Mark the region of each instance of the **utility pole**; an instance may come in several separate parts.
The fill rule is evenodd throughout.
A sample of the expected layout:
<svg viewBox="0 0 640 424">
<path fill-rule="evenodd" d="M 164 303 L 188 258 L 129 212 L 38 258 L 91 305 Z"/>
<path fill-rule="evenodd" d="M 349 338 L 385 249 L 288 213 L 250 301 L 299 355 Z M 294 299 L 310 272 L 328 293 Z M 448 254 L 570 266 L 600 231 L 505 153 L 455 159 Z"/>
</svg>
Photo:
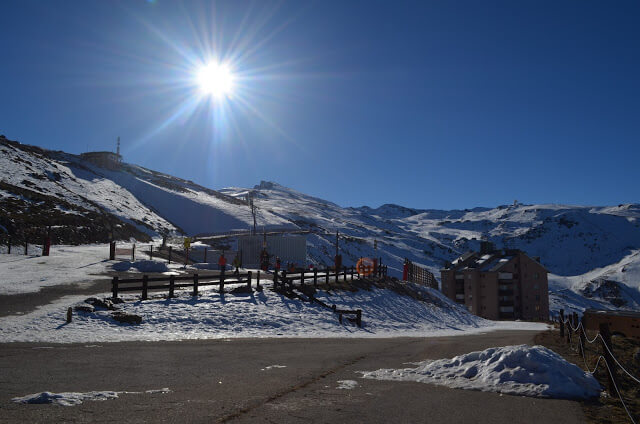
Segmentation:
<svg viewBox="0 0 640 424">
<path fill-rule="evenodd" d="M 253 228 L 252 235 L 256 235 L 257 231 L 256 226 L 257 228 L 256 217 L 257 208 L 254 204 L 253 198 L 250 193 L 248 194 L 249 200 L 249 204 L 251 211 L 253 219 Z"/>
</svg>

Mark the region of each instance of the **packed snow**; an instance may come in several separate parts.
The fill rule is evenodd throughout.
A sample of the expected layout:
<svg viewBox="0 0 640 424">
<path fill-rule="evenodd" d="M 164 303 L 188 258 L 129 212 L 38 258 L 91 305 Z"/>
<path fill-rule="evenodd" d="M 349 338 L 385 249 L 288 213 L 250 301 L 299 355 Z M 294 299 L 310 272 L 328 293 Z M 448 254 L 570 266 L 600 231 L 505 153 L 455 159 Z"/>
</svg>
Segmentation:
<svg viewBox="0 0 640 424">
<path fill-rule="evenodd" d="M 110 263 L 108 260 L 109 248 L 108 244 L 98 244 L 94 245 L 70 246 L 56 246 L 52 248 L 50 256 L 45 256 L 10 254 L 0 254 L 0 295 L 10 295 L 24 293 L 38 292 L 41 288 L 89 281 L 108 278 L 103 275 Z"/>
<path fill-rule="evenodd" d="M 119 394 L 155 394 L 159 393 L 162 394 L 171 392 L 169 388 L 148 390 L 144 392 L 122 391 L 101 391 L 79 392 L 68 392 L 54 393 L 46 391 L 39 393 L 31 394 L 21 397 L 16 397 L 12 399 L 13 402 L 27 404 L 55 404 L 63 406 L 74 406 L 79 405 L 86 401 L 101 401 L 118 398 Z"/>
<path fill-rule="evenodd" d="M 23 397 L 16 397 L 12 399 L 15 403 L 32 404 L 55 404 L 65 406 L 75 406 L 81 404 L 86 401 L 101 401 L 118 398 L 118 392 L 110 391 L 71 392 L 54 393 L 45 391 L 45 392 L 38 393 L 27 395 Z"/>
<path fill-rule="evenodd" d="M 375 371 L 362 372 L 363 378 L 402 381 L 413 381 L 441 385 L 453 388 L 497 392 L 505 394 L 549 398 L 574 399 L 587 399 L 600 396 L 601 387 L 593 375 L 568 362 L 558 354 L 542 346 L 519 345 L 491 348 L 458 356 L 448 359 L 420 362 L 416 368 L 396 369 L 382 369 Z"/>
<path fill-rule="evenodd" d="M 355 388 L 358 386 L 358 382 L 353 380 L 339 380 L 337 381 L 338 385 L 337 389 L 350 390 Z"/>
<path fill-rule="evenodd" d="M 86 296 L 67 296 L 27 314 L 0 318 L 0 342 L 96 343 L 112 341 L 206 339 L 249 337 L 387 337 L 410 336 L 421 337 L 455 335 L 463 335 L 501 329 L 545 330 L 547 324 L 489 321 L 473 315 L 435 290 L 422 288 L 431 294 L 435 303 L 422 302 L 386 289 L 361 290 L 356 292 L 344 291 L 318 292 L 316 297 L 341 309 L 363 309 L 362 329 L 346 318 L 340 324 L 336 314 L 316 303 L 312 304 L 296 299 L 290 299 L 267 288 L 260 292 L 220 295 L 215 288 L 203 287 L 198 297 L 192 297 L 189 290 L 176 291 L 177 297 L 169 299 L 159 294 L 142 302 L 137 295 L 124 296 L 125 302 L 117 305 L 120 311 L 142 317 L 141 325 L 120 324 L 111 317 L 111 311 L 97 309 L 93 312 L 74 311 L 72 323 L 66 323 L 66 311 L 68 307 L 83 302 Z"/>
</svg>

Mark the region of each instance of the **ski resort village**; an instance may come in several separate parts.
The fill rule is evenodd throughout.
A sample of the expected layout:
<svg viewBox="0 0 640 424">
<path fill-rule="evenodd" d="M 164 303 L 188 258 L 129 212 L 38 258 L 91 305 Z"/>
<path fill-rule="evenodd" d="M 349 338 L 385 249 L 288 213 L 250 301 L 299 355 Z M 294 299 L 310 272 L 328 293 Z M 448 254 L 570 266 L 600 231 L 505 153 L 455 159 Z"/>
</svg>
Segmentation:
<svg viewBox="0 0 640 424">
<path fill-rule="evenodd" d="M 0 69 L 0 423 L 302 423 L 640 424 L 640 126 L 639 3 L 629 2 L 525 2 L 161 0 L 42 2 L 0 2 L 2 65 Z"/>
<path fill-rule="evenodd" d="M 634 386 L 640 353 L 640 204 L 605 207 L 509 204 L 492 209 L 452 210 L 417 210 L 396 206 L 345 208 L 271 182 L 214 191 L 191 182 L 124 162 L 118 150 L 77 155 L 51 151 L 0 138 L 2 176 L 0 249 L 4 414 L 9 421 L 88 419 L 88 413 L 120 418 L 122 412 L 110 402 L 141 407 L 148 412 L 132 420 L 155 421 L 192 412 L 194 420 L 248 420 L 260 416 L 281 418 L 290 412 L 342 421 L 344 408 L 358 414 L 398 391 L 416 402 L 404 410 L 402 421 L 426 420 L 429 391 L 436 390 L 474 402 L 494 402 L 528 410 L 534 419 L 545 421 L 571 410 L 612 407 L 620 394 L 630 409 L 638 405 Z M 489 397 L 461 390 L 481 391 L 517 397 Z M 378 420 L 371 411 L 355 420 Z M 415 384 L 435 386 L 423 393 Z"/>
</svg>

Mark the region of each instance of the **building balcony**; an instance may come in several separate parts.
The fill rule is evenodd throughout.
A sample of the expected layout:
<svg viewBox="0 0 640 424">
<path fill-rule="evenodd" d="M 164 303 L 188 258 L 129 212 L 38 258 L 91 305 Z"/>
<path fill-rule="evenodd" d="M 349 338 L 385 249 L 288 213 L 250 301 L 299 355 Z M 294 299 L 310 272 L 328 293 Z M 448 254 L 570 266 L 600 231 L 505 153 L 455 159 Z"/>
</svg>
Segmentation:
<svg viewBox="0 0 640 424">
<path fill-rule="evenodd" d="M 513 307 L 514 305 L 514 300 L 500 300 L 499 302 L 499 306 L 502 307 Z"/>
<path fill-rule="evenodd" d="M 508 289 L 504 289 L 500 288 L 498 292 L 499 294 L 499 296 L 513 296 L 514 294 L 514 290 L 510 288 Z"/>
</svg>

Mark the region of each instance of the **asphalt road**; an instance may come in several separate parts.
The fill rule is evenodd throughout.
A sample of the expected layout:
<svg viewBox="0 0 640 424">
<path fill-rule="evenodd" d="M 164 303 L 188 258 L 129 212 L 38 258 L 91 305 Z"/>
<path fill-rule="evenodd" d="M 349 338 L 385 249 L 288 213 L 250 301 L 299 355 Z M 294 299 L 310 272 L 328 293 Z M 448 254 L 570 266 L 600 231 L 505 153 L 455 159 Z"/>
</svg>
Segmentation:
<svg viewBox="0 0 640 424">
<path fill-rule="evenodd" d="M 408 362 L 448 357 L 493 346 L 532 343 L 534 332 L 503 331 L 462 337 L 373 339 L 241 339 L 177 342 L 119 343 L 81 345 L 0 344 L 0 422 L 189 422 L 356 423 L 572 423 L 585 422 L 579 402 L 539 399 L 451 389 L 422 383 L 381 381 L 360 379 L 357 370 L 409 367 Z M 169 393 L 123 393 L 115 400 L 91 401 L 72 407 L 52 405 L 15 404 L 11 398 L 44 391 L 61 392 L 69 391 L 80 392 L 103 390 L 141 392 L 166 387 L 170 389 Z M 351 390 L 338 389 L 339 380 L 355 380 L 359 385 Z M 286 366 L 266 369 L 272 365 Z"/>
</svg>

